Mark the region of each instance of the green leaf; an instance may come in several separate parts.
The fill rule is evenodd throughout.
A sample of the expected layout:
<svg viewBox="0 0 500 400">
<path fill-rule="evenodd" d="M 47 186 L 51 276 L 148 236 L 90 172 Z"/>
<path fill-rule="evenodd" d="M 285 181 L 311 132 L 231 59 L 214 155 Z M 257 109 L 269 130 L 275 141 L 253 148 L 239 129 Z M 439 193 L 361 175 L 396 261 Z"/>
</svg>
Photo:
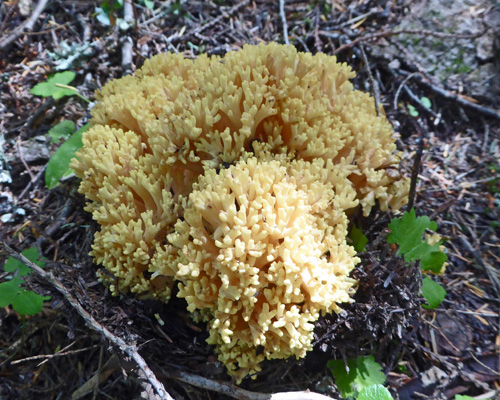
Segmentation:
<svg viewBox="0 0 500 400">
<path fill-rule="evenodd" d="M 361 252 L 365 251 L 365 247 L 368 241 L 367 237 L 364 235 L 361 229 L 354 225 L 353 226 L 349 236 L 353 242 L 353 246 L 354 248 L 357 252 Z"/>
<path fill-rule="evenodd" d="M 75 126 L 74 122 L 68 120 L 64 120 L 50 129 L 47 134 L 51 137 L 51 143 L 56 143 L 62 138 L 67 139 L 75 130 Z"/>
<path fill-rule="evenodd" d="M 69 167 L 71 159 L 74 157 L 75 152 L 82 147 L 82 133 L 88 129 L 89 125 L 87 123 L 76 132 L 64 143 L 58 148 L 49 161 L 45 173 L 45 182 L 48 189 L 51 189 L 58 185 L 60 178 L 72 173 L 74 171 Z"/>
<path fill-rule="evenodd" d="M 14 272 L 19 269 L 18 276 L 28 276 L 31 272 L 31 268 L 30 268 L 13 257 L 9 257 L 4 265 L 4 270 L 7 272 Z M 45 262 L 39 260 L 40 256 L 37 247 L 31 247 L 21 252 L 22 255 L 42 268 L 45 266 Z"/>
<path fill-rule="evenodd" d="M 393 219 L 388 226 L 391 231 L 387 238 L 387 243 L 397 243 L 399 246 L 399 254 L 406 254 L 411 252 L 418 253 L 415 249 L 422 244 L 422 237 L 426 229 L 434 231 L 437 229 L 437 224 L 433 222 L 426 216 L 416 218 L 416 214 L 413 208 L 409 212 L 405 212 L 401 217 Z M 412 258 L 409 261 L 417 258 Z"/>
<path fill-rule="evenodd" d="M 361 356 L 356 359 L 349 359 L 348 364 L 349 372 L 346 371 L 345 364 L 342 360 L 330 360 L 327 365 L 327 366 L 331 371 L 342 397 L 346 397 L 353 396 L 371 385 L 382 384 L 385 382 L 385 375 L 381 370 L 381 366 L 375 361 L 373 356 Z"/>
<path fill-rule="evenodd" d="M 39 295 L 32 291 L 27 291 L 21 288 L 18 293 L 14 298 L 12 303 L 13 307 L 19 314 L 24 315 L 34 315 L 40 312 L 43 306 L 43 302 L 50 299 L 50 296 L 43 296 Z"/>
<path fill-rule="evenodd" d="M 4 265 L 5 272 L 18 273 L 9 281 L 0 283 L 0 307 L 5 307 L 11 304 L 14 309 L 20 314 L 25 315 L 33 315 L 39 312 L 43 305 L 43 301 L 51 298 L 42 296 L 30 291 L 25 290 L 21 285 L 24 281 L 22 277 L 31 274 L 31 268 L 12 257 L 8 258 Z M 40 260 L 40 255 L 36 247 L 32 247 L 21 252 L 26 258 L 35 263 L 42 268 L 45 266 L 45 262 Z"/>
<path fill-rule="evenodd" d="M 393 400 L 393 398 L 389 391 L 385 387 L 380 384 L 376 384 L 365 388 L 361 390 L 357 399 L 358 400 Z"/>
<path fill-rule="evenodd" d="M 22 282 L 21 278 L 16 277 L 9 281 L 0 283 L 0 307 L 5 307 L 11 304 L 14 309 L 21 315 L 33 315 L 39 313 L 43 306 L 43 302 L 50 299 L 50 296 L 41 296 L 31 291 L 26 290 L 20 286 Z"/>
<path fill-rule="evenodd" d="M 422 282 L 422 294 L 427 301 L 428 305 L 423 305 L 424 308 L 429 309 L 433 309 L 439 306 L 444 299 L 447 293 L 445 289 L 438 283 L 434 281 L 429 277 L 425 277 Z"/>
<path fill-rule="evenodd" d="M 409 113 L 410 115 L 414 117 L 418 117 L 419 115 L 418 111 L 417 111 L 413 105 L 410 104 L 406 107 L 408 107 Z"/>
<path fill-rule="evenodd" d="M 65 71 L 63 72 L 57 73 L 51 77 L 45 82 L 40 83 L 34 86 L 31 90 L 31 94 L 40 96 L 45 97 L 52 97 L 57 100 L 65 96 L 75 95 L 77 91 L 57 86 L 57 84 L 68 85 L 73 81 L 76 75 L 73 71 Z"/>
<path fill-rule="evenodd" d="M 398 254 L 403 254 L 406 262 L 421 260 L 421 270 L 440 273 L 443 265 L 447 258 L 446 254 L 440 251 L 439 247 L 441 243 L 431 245 L 423 238 L 426 228 L 436 232 L 437 224 L 426 216 L 416 217 L 415 210 L 411 209 L 409 212 L 405 212 L 401 218 L 394 218 L 388 226 L 391 231 L 387 238 L 387 242 L 398 244 Z"/>
<path fill-rule="evenodd" d="M 422 104 L 425 108 L 430 109 L 432 106 L 432 104 L 429 98 L 425 97 L 421 97 L 420 100 Z"/>
<path fill-rule="evenodd" d="M 147 8 L 151 10 L 153 10 L 154 6 L 154 1 L 150 0 L 144 0 L 144 3 Z"/>
<path fill-rule="evenodd" d="M 0 307 L 5 307 L 12 303 L 13 300 L 17 295 L 20 289 L 19 286 L 22 281 L 20 278 L 16 277 L 9 281 L 0 283 Z"/>
<path fill-rule="evenodd" d="M 440 243 L 438 243 L 432 246 L 428 245 L 427 250 L 424 254 L 422 254 L 420 259 L 421 265 L 421 270 L 431 272 L 438 274 L 440 274 L 444 263 L 447 261 L 447 255 L 439 249 Z"/>
</svg>

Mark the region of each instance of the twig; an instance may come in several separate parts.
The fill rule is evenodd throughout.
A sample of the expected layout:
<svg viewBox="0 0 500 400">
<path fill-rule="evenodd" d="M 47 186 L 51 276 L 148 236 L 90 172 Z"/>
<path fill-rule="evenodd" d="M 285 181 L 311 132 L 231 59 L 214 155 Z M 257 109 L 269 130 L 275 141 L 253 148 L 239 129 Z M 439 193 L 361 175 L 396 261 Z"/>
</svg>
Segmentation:
<svg viewBox="0 0 500 400">
<path fill-rule="evenodd" d="M 41 177 L 45 171 L 46 169 L 46 164 L 36 175 L 34 180 L 30 180 L 27 185 L 23 190 L 19 196 L 17 197 L 17 201 L 21 200 L 26 194 L 33 184 L 35 184 Z"/>
<path fill-rule="evenodd" d="M 169 372 L 164 375 L 168 378 L 177 380 L 201 388 L 214 391 L 241 400 L 331 400 L 331 397 L 308 391 L 285 392 L 277 393 L 259 393 L 246 390 L 231 384 L 208 379 L 197 375 L 186 373 L 182 371 L 178 371 L 174 372 Z"/>
<path fill-rule="evenodd" d="M 284 41 L 287 46 L 289 46 L 288 29 L 288 28 L 285 11 L 284 6 L 285 0 L 280 0 L 279 2 L 280 10 L 280 14 L 282 22 L 283 28 Z"/>
<path fill-rule="evenodd" d="M 343 45 L 333 51 L 333 55 L 337 54 L 347 49 L 357 45 L 362 42 L 370 41 L 376 39 L 403 34 L 426 36 L 425 37 L 431 36 L 439 38 L 471 39 L 473 39 L 482 36 L 488 30 L 486 29 L 480 33 L 476 34 L 468 35 L 452 34 L 440 32 L 431 31 L 427 30 L 400 30 L 396 31 L 392 29 L 388 29 L 383 31 L 368 35 L 360 36 L 350 42 Z M 320 31 L 319 33 L 323 35 L 327 34 L 330 32 Z"/>
<path fill-rule="evenodd" d="M 469 101 L 462 97 L 458 95 L 454 94 L 435 85 L 425 79 L 421 75 L 417 75 L 421 83 L 422 83 L 433 91 L 441 96 L 454 101 L 468 108 L 472 109 L 481 113 L 487 116 L 495 118 L 500 120 L 500 112 L 497 111 L 488 107 L 482 106 Z"/>
<path fill-rule="evenodd" d="M 132 66 L 133 58 L 132 60 L 133 46 L 133 41 L 130 35 L 127 34 L 123 37 L 122 42 L 122 68 L 124 76 L 132 72 Z M 130 27 L 134 20 L 134 10 L 132 0 L 128 0 L 124 2 L 123 8 L 124 16 L 124 20 L 129 26 L 128 31 Z"/>
<path fill-rule="evenodd" d="M 16 144 L 20 160 L 21 160 L 30 177 L 31 182 L 34 182 L 36 179 L 28 165 L 23 156 L 21 147 L 20 143 L 20 139 L 18 136 L 18 141 L 17 139 Z"/>
<path fill-rule="evenodd" d="M 95 400 L 98 398 L 98 392 L 99 384 L 101 377 L 101 373 L 103 365 L 103 358 L 104 350 L 103 346 L 101 346 L 99 354 L 99 361 L 97 370 L 95 375 L 95 379 L 97 382 L 94 387 L 92 399 Z"/>
<path fill-rule="evenodd" d="M 393 104 L 393 107 L 394 111 L 397 111 L 398 107 L 397 102 L 398 104 L 398 101 L 401 91 L 408 81 L 414 76 L 418 74 L 418 72 L 414 72 L 406 77 L 400 85 L 397 90 L 395 96 Z"/>
<path fill-rule="evenodd" d="M 34 25 L 45 8 L 49 0 L 40 0 L 37 5 L 29 19 L 20 25 L 11 32 L 4 38 L 0 40 L 0 49 L 4 49 L 20 37 L 22 36 L 25 31 L 30 31 L 33 29 Z"/>
<path fill-rule="evenodd" d="M 380 115 L 380 111 L 379 107 L 380 101 L 380 91 L 378 85 L 378 83 L 374 80 L 366 54 L 364 48 L 362 44 L 360 44 L 359 47 L 361 51 L 362 56 L 365 63 L 369 78 L 373 92 L 376 112 L 378 117 Z"/>
<path fill-rule="evenodd" d="M 485 262 L 481 255 L 472 245 L 465 236 L 461 235 L 460 234 L 459 238 L 462 243 L 466 248 L 474 257 L 476 261 L 486 272 L 491 281 L 493 288 L 499 297 L 500 295 L 500 280 L 498 276 L 498 271 L 492 266 Z M 469 229 L 466 225 L 464 226 Z"/>
<path fill-rule="evenodd" d="M 418 97 L 406 86 L 406 82 L 407 82 L 409 77 L 407 77 L 400 86 L 396 94 L 394 106 L 397 111 L 397 100 L 401 89 L 405 89 L 404 90 L 412 100 L 418 104 L 422 110 L 424 110 L 432 115 L 435 119 L 435 123 L 437 126 L 440 116 L 434 112 L 431 108 L 426 107 Z M 395 78 L 397 76 L 395 72 L 390 68 L 388 69 Z M 420 74 L 417 72 L 409 76 L 416 76 Z"/>
<path fill-rule="evenodd" d="M 418 148 L 415 156 L 413 165 L 412 169 L 410 187 L 409 193 L 408 210 L 412 209 L 414 205 L 416 194 L 416 187 L 420 166 L 424 145 L 424 136 L 421 129 L 418 126 L 417 122 L 415 122 L 415 126 L 419 134 L 419 136 L 417 140 Z"/>
<path fill-rule="evenodd" d="M 74 297 L 60 281 L 50 272 L 45 271 L 36 264 L 32 262 L 23 255 L 14 250 L 4 242 L 0 241 L 0 247 L 11 256 L 29 267 L 40 277 L 51 284 L 56 290 L 60 292 L 63 296 L 80 315 L 85 320 L 86 324 L 117 346 L 123 352 L 133 359 L 139 368 L 143 371 L 148 381 L 153 387 L 161 399 L 174 400 L 166 391 L 162 383 L 160 383 L 141 355 L 139 354 L 136 346 L 127 344 L 124 340 L 114 334 L 92 317 Z"/>
<path fill-rule="evenodd" d="M 316 7 L 314 19 L 315 28 L 314 29 L 314 43 L 317 53 L 322 52 L 322 42 L 319 37 L 319 33 L 320 17 L 320 9 L 318 4 Z"/>
<path fill-rule="evenodd" d="M 246 5 L 250 0 L 244 0 L 230 8 L 228 11 L 222 11 L 220 15 L 205 24 L 190 31 L 182 33 L 183 34 L 176 33 L 170 36 L 166 39 L 166 43 L 170 43 L 175 40 L 178 40 L 185 37 L 198 34 L 207 29 L 211 27 L 219 22 L 224 18 L 228 17 L 235 12 L 240 8 Z"/>
<path fill-rule="evenodd" d="M 80 349 L 67 351 L 63 351 L 66 349 L 63 349 L 58 352 L 53 354 L 49 354 L 33 356 L 17 360 L 12 361 L 11 363 L 12 365 L 28 361 L 31 361 L 41 359 L 45 359 L 42 363 L 38 364 L 40 365 L 50 359 L 58 357 L 76 354 L 86 351 L 90 350 L 97 347 L 97 345 L 87 347 Z M 68 345 L 66 348 L 69 347 Z"/>
</svg>

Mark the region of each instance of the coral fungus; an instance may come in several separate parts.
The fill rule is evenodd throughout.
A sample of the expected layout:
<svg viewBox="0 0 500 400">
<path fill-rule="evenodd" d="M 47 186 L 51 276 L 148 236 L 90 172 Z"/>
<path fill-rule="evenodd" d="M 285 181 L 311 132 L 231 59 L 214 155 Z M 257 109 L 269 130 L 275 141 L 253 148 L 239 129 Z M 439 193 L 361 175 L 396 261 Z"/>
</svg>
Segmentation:
<svg viewBox="0 0 500 400">
<path fill-rule="evenodd" d="M 209 343 L 215 344 L 221 360 L 237 380 L 260 369 L 259 363 L 267 358 L 303 357 L 311 347 L 313 325 L 320 314 L 339 310 L 339 304 L 351 301 L 354 282 L 349 276 L 357 261 L 354 250 L 346 242 L 348 216 L 359 206 L 366 217 L 377 201 L 381 209 L 402 207 L 407 198 L 408 180 L 396 173 L 399 161 L 390 124 L 384 115 L 377 116 L 371 97 L 353 89 L 349 79 L 355 75 L 348 66 L 325 54 L 298 53 L 293 46 L 269 45 L 247 46 L 222 58 L 202 56 L 192 61 L 178 55 L 164 54 L 149 59 L 135 75 L 110 82 L 96 95 L 97 103 L 92 112 L 91 127 L 83 136 L 84 145 L 71 164 L 82 181 L 80 191 L 90 200 L 87 209 L 102 228 L 96 234 L 91 255 L 106 269 L 99 274 L 115 294 L 127 291 L 168 301 L 174 282 L 179 282 L 179 296 L 186 299 L 190 313 L 210 324 Z"/>
</svg>

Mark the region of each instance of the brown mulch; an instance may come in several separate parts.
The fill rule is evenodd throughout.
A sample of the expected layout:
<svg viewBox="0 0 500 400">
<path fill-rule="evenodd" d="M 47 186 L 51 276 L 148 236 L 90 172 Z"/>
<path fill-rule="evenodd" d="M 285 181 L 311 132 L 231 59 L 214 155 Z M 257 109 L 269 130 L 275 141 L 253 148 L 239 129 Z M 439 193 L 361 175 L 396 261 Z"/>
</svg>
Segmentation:
<svg viewBox="0 0 500 400">
<path fill-rule="evenodd" d="M 445 275 L 435 278 L 448 290 L 444 302 L 436 310 L 425 310 L 419 295 L 419 270 L 408 268 L 384 241 L 391 215 L 376 211 L 361 225 L 370 242 L 354 275 L 361 283 L 354 300 L 342 313 L 323 317 L 316 325 L 314 350 L 303 360 L 273 361 L 263 363 L 263 374 L 240 385 L 247 390 L 264 393 L 308 389 L 337 398 L 338 394 L 326 361 L 372 354 L 383 367 L 391 393 L 398 399 L 453 398 L 457 393 L 473 396 L 489 393 L 500 397 L 500 276 L 500 120 L 494 115 L 500 104 L 500 97 L 473 98 L 466 88 L 450 87 L 433 79 L 403 51 L 389 59 L 382 54 L 393 45 L 391 32 L 408 11 L 411 1 L 288 1 L 284 3 L 289 41 L 301 51 L 336 53 L 339 61 L 348 62 L 357 73 L 355 87 L 378 94 L 388 116 L 400 137 L 397 144 L 404 153 L 403 169 L 410 176 L 416 152 L 423 146 L 414 206 L 418 213 L 436 221 L 445 240 L 449 263 Z M 62 49 L 90 44 L 88 52 L 77 56 L 69 69 L 78 73 L 74 85 L 88 98 L 109 79 L 121 77 L 128 66 L 122 64 L 122 46 L 129 37 L 133 42 L 132 70 L 139 68 L 147 58 L 164 51 L 176 51 L 193 58 L 202 53 L 221 54 L 238 49 L 246 43 L 285 42 L 278 1 L 155 1 L 154 13 L 137 1 L 132 27 L 125 31 L 104 25 L 96 18 L 95 2 L 53 0 L 48 3 L 31 31 L 24 33 L 7 48 L 0 50 L 0 140 L 6 159 L 0 167 L 9 171 L 13 183 L 0 183 L 0 215 L 12 214 L 12 218 L 0 223 L 0 240 L 20 251 L 35 245 L 49 261 L 46 266 L 97 321 L 127 342 L 135 345 L 174 399 L 224 399 L 229 397 L 172 379 L 172 371 L 186 371 L 212 380 L 231 383 L 210 346 L 205 343 L 206 329 L 190 320 L 182 300 L 174 298 L 166 305 L 125 296 L 115 299 L 97 280 L 89 252 L 95 225 L 83 210 L 84 200 L 77 192 L 77 179 L 68 180 L 50 192 L 44 185 L 43 170 L 56 147 L 44 137 L 48 130 L 62 120 L 73 120 L 79 128 L 88 120 L 87 104 L 75 96 L 54 100 L 30 95 L 30 89 L 56 70 Z M 38 293 L 53 296 L 41 313 L 23 320 L 9 307 L 0 310 L 0 399 L 113 398 L 139 398 L 144 389 L 134 363 L 89 327 L 51 285 L 32 274 L 28 286 Z M 0 38 L 5 38 L 31 15 L 21 13 L 22 0 L 10 0 L 0 3 Z M 434 106 L 428 110 L 412 98 L 428 97 Z M 412 103 L 420 115 L 410 116 L 407 105 Z M 405 80 L 413 73 L 419 73 L 421 78 Z M 498 11 L 492 6 L 484 15 Z M 424 31 L 413 35 L 430 37 Z M 0 254 L 0 266 L 7 259 Z"/>
</svg>

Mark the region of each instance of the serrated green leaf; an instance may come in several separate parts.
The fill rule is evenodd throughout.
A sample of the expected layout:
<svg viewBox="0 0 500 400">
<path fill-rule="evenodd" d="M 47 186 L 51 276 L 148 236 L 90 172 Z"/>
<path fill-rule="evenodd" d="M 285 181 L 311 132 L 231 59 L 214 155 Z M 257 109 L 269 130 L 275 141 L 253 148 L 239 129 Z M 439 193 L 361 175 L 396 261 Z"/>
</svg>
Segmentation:
<svg viewBox="0 0 500 400">
<path fill-rule="evenodd" d="M 359 395 L 357 400 L 393 400 L 393 398 L 389 391 L 381 384 L 377 384 L 375 385 L 369 386 L 360 391 Z"/>
<path fill-rule="evenodd" d="M 421 270 L 437 273 L 440 273 L 443 265 L 447 258 L 446 254 L 440 251 L 441 242 L 431 245 L 425 240 L 422 239 L 426 228 L 436 232 L 437 224 L 426 216 L 416 217 L 415 210 L 413 209 L 404 213 L 401 218 L 394 218 L 388 226 L 391 231 L 387 238 L 388 243 L 399 244 L 398 254 L 403 254 L 406 262 L 421 260 Z"/>
<path fill-rule="evenodd" d="M 368 241 L 367 237 L 364 235 L 361 229 L 354 225 L 353 226 L 349 236 L 353 242 L 353 246 L 354 248 L 357 252 L 361 252 L 365 251 L 365 247 Z"/>
<path fill-rule="evenodd" d="M 354 396 L 353 384 L 357 376 L 356 365 L 356 359 L 349 359 L 347 364 L 349 371 L 347 371 L 344 361 L 340 360 L 332 360 L 328 361 L 327 366 L 330 370 L 335 380 L 335 383 L 342 397 Z"/>
<path fill-rule="evenodd" d="M 74 121 L 64 120 L 50 129 L 47 134 L 51 137 L 51 143 L 56 143 L 62 138 L 67 139 L 75 130 L 75 126 Z"/>
<path fill-rule="evenodd" d="M 73 134 L 66 142 L 61 145 L 51 157 L 47 165 L 45 173 L 45 180 L 47 188 L 51 189 L 58 185 L 60 178 L 71 173 L 72 169 L 69 167 L 71 159 L 74 157 L 75 152 L 82 147 L 82 133 L 88 129 L 89 125 L 86 124 Z"/>
<path fill-rule="evenodd" d="M 12 304 L 13 308 L 21 315 L 34 315 L 40 312 L 43 306 L 43 302 L 50 299 L 50 296 L 43 296 L 39 295 L 34 292 L 25 290 L 21 288 L 18 294 L 14 298 Z"/>
<path fill-rule="evenodd" d="M 438 243 L 432 246 L 428 245 L 428 250 L 422 255 L 420 259 L 421 267 L 422 271 L 432 272 L 436 274 L 440 274 L 444 263 L 447 261 L 447 255 L 439 249 L 440 244 Z"/>
<path fill-rule="evenodd" d="M 421 97 L 420 100 L 422 104 L 425 108 L 430 109 L 432 106 L 432 104 L 429 98 L 425 97 Z"/>
<path fill-rule="evenodd" d="M 18 270 L 19 270 L 18 274 L 21 276 L 25 276 L 30 274 L 31 273 L 31 269 L 27 266 L 19 261 L 13 257 L 9 257 L 5 263 L 3 268 L 5 272 L 14 272 Z"/>
<path fill-rule="evenodd" d="M 30 93 L 34 95 L 45 97 L 52 97 L 57 100 L 65 96 L 75 95 L 77 91 L 57 86 L 57 84 L 68 85 L 73 81 L 76 75 L 73 71 L 65 71 L 63 72 L 57 73 L 51 77 L 45 82 L 40 83 L 36 85 L 31 89 Z"/>
<path fill-rule="evenodd" d="M 19 269 L 18 276 L 28 276 L 31 272 L 31 268 L 30 268 L 13 257 L 9 257 L 4 265 L 4 270 L 7 272 L 14 272 Z M 39 261 L 40 255 L 36 247 L 31 247 L 21 252 L 22 255 L 42 268 L 45 266 L 45 262 L 40 260 Z"/>
<path fill-rule="evenodd" d="M 342 360 L 330 360 L 327 364 L 327 366 L 331 371 L 342 397 L 346 397 L 353 396 L 363 390 L 363 389 L 372 385 L 383 384 L 385 380 L 385 375 L 381 370 L 381 366 L 375 361 L 373 356 L 361 356 L 356 359 L 349 359 L 348 364 L 349 372 L 346 371 L 345 365 Z"/>
<path fill-rule="evenodd" d="M 399 218 L 393 219 L 388 226 L 391 231 L 387 238 L 387 242 L 398 244 L 399 248 L 398 254 L 406 254 L 409 252 L 414 257 L 419 253 L 415 249 L 423 243 L 422 237 L 426 229 L 434 231 L 437 229 L 437 224 L 431 220 L 426 216 L 417 217 L 414 209 L 406 212 Z M 411 258 L 407 261 L 418 259 L 416 258 Z"/>
<path fill-rule="evenodd" d="M 359 373 L 359 377 L 358 381 L 360 384 L 360 388 L 358 391 L 367 386 L 377 384 L 383 384 L 385 381 L 385 375 L 382 371 L 382 367 L 376 362 L 373 356 L 368 356 L 366 357 L 358 357 L 357 362 L 357 366 Z"/>
<path fill-rule="evenodd" d="M 444 299 L 447 293 L 445 289 L 438 283 L 434 281 L 429 277 L 425 277 L 422 282 L 422 289 L 421 287 L 422 294 L 427 301 L 428 305 L 423 305 L 424 308 L 429 309 L 433 309 L 439 306 Z"/>
<path fill-rule="evenodd" d="M 13 300 L 17 295 L 20 289 L 19 285 L 23 281 L 17 277 L 9 281 L 4 282 L 0 283 L 0 307 L 5 307 L 11 304 Z"/>
</svg>

